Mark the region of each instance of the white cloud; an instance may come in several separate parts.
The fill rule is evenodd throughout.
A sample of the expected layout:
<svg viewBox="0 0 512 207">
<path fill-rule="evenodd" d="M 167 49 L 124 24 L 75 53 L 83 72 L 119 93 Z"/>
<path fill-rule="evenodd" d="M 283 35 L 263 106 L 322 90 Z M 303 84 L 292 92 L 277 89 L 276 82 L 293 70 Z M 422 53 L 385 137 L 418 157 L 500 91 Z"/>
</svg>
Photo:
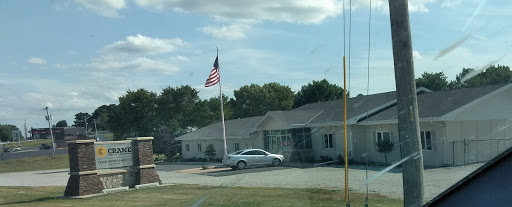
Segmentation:
<svg viewBox="0 0 512 207">
<path fill-rule="evenodd" d="M 249 24 L 237 23 L 235 23 L 230 25 L 214 26 L 209 26 L 201 28 L 200 29 L 203 33 L 211 35 L 217 38 L 222 39 L 234 40 L 243 39 L 246 37 L 246 33 L 250 31 L 251 25 Z"/>
<path fill-rule="evenodd" d="M 437 0 L 410 0 L 408 5 L 409 9 L 409 12 L 413 13 L 414 12 L 418 12 L 422 13 L 429 12 L 429 10 L 426 5 L 432 3 L 433 3 Z"/>
<path fill-rule="evenodd" d="M 43 65 L 47 64 L 47 61 L 45 59 L 41 58 L 31 57 L 33 58 L 30 58 L 26 61 L 29 63 L 34 64 Z"/>
<path fill-rule="evenodd" d="M 256 1 L 250 0 L 228 1 L 214 1 L 192 0 L 176 0 L 172 1 L 156 0 L 136 0 L 135 2 L 138 6 L 151 9 L 164 10 L 172 10 L 178 12 L 205 14 L 220 19 L 241 20 L 264 21 L 286 22 L 297 23 L 320 23 L 329 17 L 334 17 L 342 13 L 342 5 L 341 1 L 333 0 L 283 0 L 279 1 L 271 0 L 260 0 Z"/>
<path fill-rule="evenodd" d="M 173 62 L 177 62 L 175 63 L 182 62 L 189 62 L 189 59 L 187 57 L 179 55 L 172 57 L 169 59 Z"/>
<path fill-rule="evenodd" d="M 126 3 L 125 0 L 76 0 L 74 1 L 80 4 L 86 8 L 106 17 L 119 17 L 118 11 L 126 7 Z"/>
<path fill-rule="evenodd" d="M 156 60 L 143 57 L 139 57 L 134 59 L 128 60 L 117 60 L 105 59 L 93 62 L 84 66 L 86 67 L 101 70 L 121 70 L 140 71 L 144 71 L 161 73 L 168 74 L 174 74 L 180 70 L 172 61 Z"/>
<path fill-rule="evenodd" d="M 103 48 L 102 52 L 111 54 L 112 55 L 126 54 L 135 55 L 152 55 L 170 52 L 175 51 L 182 47 L 188 44 L 179 38 L 167 39 L 154 38 L 141 35 L 140 33 L 135 36 L 129 36 L 123 41 L 119 41 L 112 44 L 108 45 Z"/>
</svg>

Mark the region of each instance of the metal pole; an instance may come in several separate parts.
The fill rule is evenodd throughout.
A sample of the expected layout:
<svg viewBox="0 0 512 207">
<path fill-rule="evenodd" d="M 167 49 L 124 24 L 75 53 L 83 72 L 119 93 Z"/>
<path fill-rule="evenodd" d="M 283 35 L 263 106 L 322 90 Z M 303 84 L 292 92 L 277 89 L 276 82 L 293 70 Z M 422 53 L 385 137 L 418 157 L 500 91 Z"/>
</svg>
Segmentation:
<svg viewBox="0 0 512 207">
<path fill-rule="evenodd" d="M 52 143 L 53 153 L 53 157 L 55 157 L 56 151 L 56 146 L 52 130 L 50 120 L 51 122 L 51 118 L 49 113 L 48 110 L 49 107 L 45 107 L 45 109 L 47 113 L 47 119 L 49 126 L 50 133 L 51 135 Z"/>
<path fill-rule="evenodd" d="M 94 119 L 95 134 L 96 140 L 97 141 L 99 141 L 97 129 L 96 119 Z"/>
<path fill-rule="evenodd" d="M 20 144 L 21 140 L 21 132 L 18 128 L 18 146 L 21 150 L 21 142 Z"/>
<path fill-rule="evenodd" d="M 88 130 L 88 124 L 87 120 L 88 118 L 86 113 L 85 116 L 85 131 L 86 139 L 88 139 L 88 134 L 87 136 L 88 132 L 87 134 Z"/>
<path fill-rule="evenodd" d="M 398 123 L 401 157 L 405 158 L 415 153 L 418 153 L 418 158 L 406 160 L 403 164 L 403 178 L 404 206 L 422 206 L 424 201 L 423 174 L 423 160 L 420 139 L 419 122 L 417 98 L 414 75 L 414 67 L 412 51 L 412 44 L 407 0 L 390 0 L 389 3 L 394 63 L 397 94 Z"/>
<path fill-rule="evenodd" d="M 27 135 L 26 119 L 25 117 L 24 128 L 25 141 L 26 140 L 28 140 Z"/>
<path fill-rule="evenodd" d="M 454 167 L 455 163 L 455 141 L 452 141 L 452 164 Z"/>
<path fill-rule="evenodd" d="M 345 175 L 345 202 L 348 206 L 349 202 L 348 185 L 348 164 L 347 135 L 347 127 L 346 123 L 347 115 L 346 117 L 347 109 L 347 100 L 346 93 L 347 95 L 346 88 L 346 79 L 345 60 L 345 55 L 343 58 L 343 71 L 344 77 L 343 75 L 344 81 L 344 125 L 344 147 Z"/>
<path fill-rule="evenodd" d="M 219 75 L 219 84 L 220 96 L 221 114 L 222 120 L 223 132 L 224 150 L 224 155 L 227 155 L 227 143 L 226 136 L 225 123 L 224 119 L 223 102 L 222 89 L 221 84 L 220 69 L 220 65 L 219 68 L 217 68 Z M 218 60 L 218 47 L 217 49 L 217 62 Z"/>
</svg>

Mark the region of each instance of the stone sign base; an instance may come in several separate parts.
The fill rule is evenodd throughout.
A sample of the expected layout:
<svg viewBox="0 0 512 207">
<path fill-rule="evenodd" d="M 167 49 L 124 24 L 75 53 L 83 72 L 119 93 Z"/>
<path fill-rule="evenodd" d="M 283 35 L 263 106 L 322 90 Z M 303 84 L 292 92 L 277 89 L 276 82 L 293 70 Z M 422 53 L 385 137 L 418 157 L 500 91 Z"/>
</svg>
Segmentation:
<svg viewBox="0 0 512 207">
<path fill-rule="evenodd" d="M 70 165 L 70 174 L 64 195 L 66 196 L 82 196 L 100 193 L 104 190 L 118 188 L 127 186 L 131 188 L 142 184 L 157 183 L 162 184 L 156 170 L 156 166 L 153 163 L 152 137 L 139 137 L 137 138 L 130 138 L 133 150 L 133 161 L 134 166 L 112 169 L 107 169 L 97 170 L 96 165 L 94 145 L 95 140 L 81 140 L 73 141 L 68 143 L 68 149 Z"/>
</svg>

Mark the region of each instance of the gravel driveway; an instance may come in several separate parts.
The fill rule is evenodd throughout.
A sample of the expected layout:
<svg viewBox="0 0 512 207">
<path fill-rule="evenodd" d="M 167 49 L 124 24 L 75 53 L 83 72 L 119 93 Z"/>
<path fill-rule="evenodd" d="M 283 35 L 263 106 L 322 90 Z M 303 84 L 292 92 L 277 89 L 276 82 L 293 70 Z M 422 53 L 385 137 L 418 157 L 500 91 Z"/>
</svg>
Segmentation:
<svg viewBox="0 0 512 207">
<path fill-rule="evenodd" d="M 157 166 L 158 173 L 163 183 L 168 184 L 193 184 L 219 186 L 269 187 L 304 188 L 313 188 L 344 189 L 344 168 L 336 167 L 315 167 L 303 168 L 281 167 L 273 167 L 257 168 L 233 171 L 229 168 L 202 170 L 199 165 L 182 165 L 171 164 Z M 0 173 L 0 186 L 35 186 L 66 185 L 69 176 L 68 169 L 62 169 L 58 170 L 52 170 L 25 172 L 7 173 Z M 424 171 L 425 198 L 429 200 L 449 187 L 480 166 L 479 164 L 465 166 L 430 169 Z M 369 184 L 369 191 L 395 198 L 403 198 L 402 183 L 402 175 L 399 169 L 395 169 L 382 175 Z M 364 193 L 366 190 L 364 183 L 365 179 L 365 171 L 363 166 L 355 166 L 353 165 L 349 171 L 349 187 L 352 191 Z M 368 178 L 379 172 L 380 169 L 373 167 L 368 172 Z"/>
<path fill-rule="evenodd" d="M 269 187 L 304 188 L 313 188 L 344 189 L 344 168 L 332 167 L 291 168 L 283 167 L 277 170 L 262 171 L 255 173 L 246 173 L 245 170 L 237 171 L 233 175 L 223 176 L 215 176 L 216 172 L 205 173 L 206 171 L 198 169 L 194 170 L 186 170 L 169 172 L 167 171 L 159 171 L 160 177 L 163 183 L 180 184 L 193 184 L 219 186 Z M 424 171 L 425 197 L 428 201 L 449 187 L 480 166 L 480 164 L 473 165 L 432 169 L 428 169 Z M 395 198 L 403 199 L 402 182 L 402 174 L 395 169 L 394 172 L 385 173 L 369 184 L 369 191 Z M 356 192 L 366 192 L 366 188 L 364 183 L 366 179 L 364 167 L 360 166 L 354 166 L 355 169 L 349 169 L 349 189 Z M 369 177 L 379 172 L 377 168 L 373 168 L 367 172 Z M 220 169 L 220 172 L 232 170 L 230 169 Z"/>
</svg>

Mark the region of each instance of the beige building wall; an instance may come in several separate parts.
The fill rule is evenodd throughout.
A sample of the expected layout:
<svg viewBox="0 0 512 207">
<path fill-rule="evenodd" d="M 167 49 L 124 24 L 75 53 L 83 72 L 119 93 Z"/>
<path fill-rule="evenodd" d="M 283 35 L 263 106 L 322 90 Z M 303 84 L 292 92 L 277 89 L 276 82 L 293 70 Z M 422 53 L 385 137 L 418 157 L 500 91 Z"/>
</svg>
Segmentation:
<svg viewBox="0 0 512 207">
<path fill-rule="evenodd" d="M 330 157 L 335 160 L 336 160 L 339 154 L 344 154 L 344 140 L 343 127 L 337 126 L 327 126 L 325 127 L 317 127 L 311 128 L 312 132 L 311 134 L 312 138 L 312 147 L 315 160 L 320 160 L 320 156 L 326 156 Z M 333 148 L 325 148 L 324 134 L 332 134 L 333 138 Z"/>
<path fill-rule="evenodd" d="M 224 145 L 223 139 L 206 139 L 202 140 L 182 140 L 182 150 L 183 158 L 205 158 L 204 152 L 208 144 L 214 144 L 216 152 L 217 158 L 222 158 L 224 154 L 224 149 L 223 145 Z M 235 143 L 239 143 L 239 149 L 241 150 L 251 148 L 263 148 L 263 142 L 258 140 L 262 138 L 258 136 L 262 133 L 254 132 L 256 133 L 251 134 L 251 138 L 227 138 L 227 153 L 231 153 L 235 151 Z M 189 145 L 189 149 L 187 152 L 186 147 L 187 143 Z M 198 145 L 201 144 L 201 150 L 200 152 Z"/>
<path fill-rule="evenodd" d="M 354 152 L 353 161 L 364 162 L 367 160 L 374 162 L 383 163 L 385 162 L 385 157 L 383 153 L 377 151 L 376 132 L 390 132 L 391 136 L 391 140 L 394 145 L 393 147 L 393 151 L 387 154 L 387 163 L 389 164 L 401 160 L 399 135 L 397 124 L 383 124 L 379 125 L 359 125 L 351 126 L 353 136 Z M 432 138 L 432 150 L 422 150 L 424 165 L 429 166 L 441 166 L 445 164 L 445 135 L 444 124 L 441 122 L 420 122 L 420 131 L 430 131 Z"/>
<path fill-rule="evenodd" d="M 381 125 L 371 125 L 363 126 L 363 128 L 355 130 L 358 134 L 354 140 L 358 140 L 357 143 L 358 154 L 352 159 L 359 160 L 364 162 L 367 160 L 374 162 L 385 163 L 385 155 L 377 151 L 376 132 L 390 132 L 391 137 L 390 138 L 392 143 L 394 144 L 393 151 L 387 154 L 387 162 L 392 163 L 400 160 L 399 142 L 397 124 L 383 124 Z M 365 141 L 361 141 L 361 139 L 366 139 Z"/>
<path fill-rule="evenodd" d="M 432 139 L 431 146 L 432 144 L 432 150 L 422 150 L 423 157 L 423 161 L 425 166 L 442 166 L 446 164 L 446 149 L 447 151 L 446 144 L 446 139 L 445 126 L 444 122 L 424 121 L 420 121 L 420 131 L 430 131 Z M 420 136 L 421 138 L 421 133 Z"/>
</svg>

